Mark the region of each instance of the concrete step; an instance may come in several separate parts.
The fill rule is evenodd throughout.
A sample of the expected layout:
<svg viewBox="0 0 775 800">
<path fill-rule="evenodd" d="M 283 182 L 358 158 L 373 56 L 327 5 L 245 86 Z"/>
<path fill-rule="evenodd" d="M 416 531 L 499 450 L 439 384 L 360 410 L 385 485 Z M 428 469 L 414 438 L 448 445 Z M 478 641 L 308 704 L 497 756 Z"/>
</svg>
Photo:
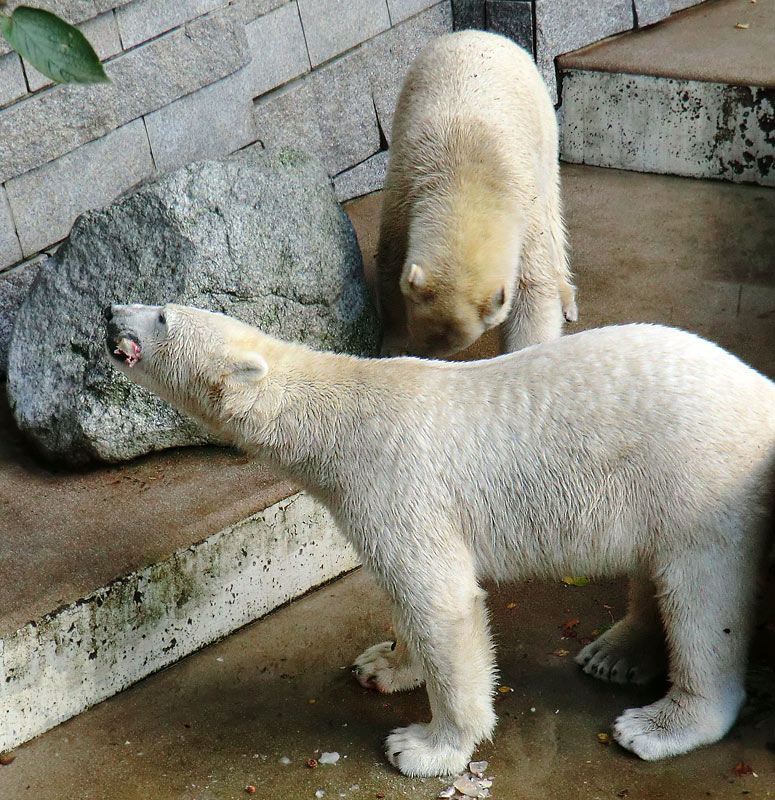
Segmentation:
<svg viewBox="0 0 775 800">
<path fill-rule="evenodd" d="M 75 473 L 50 471 L 30 456 L 4 401 L 0 409 L 0 540 L 4 554 L 0 584 L 0 751 L 12 748 L 152 673 L 354 567 L 357 561 L 325 509 L 294 487 L 236 453 L 215 448 L 195 448 L 154 455 L 122 467 L 103 467 Z"/>
<path fill-rule="evenodd" d="M 769 0 L 710 0 L 702 5 L 681 12 L 653 26 L 559 57 L 558 68 L 561 84 L 561 150 L 563 159 L 577 163 L 775 186 L 775 4 Z"/>
</svg>

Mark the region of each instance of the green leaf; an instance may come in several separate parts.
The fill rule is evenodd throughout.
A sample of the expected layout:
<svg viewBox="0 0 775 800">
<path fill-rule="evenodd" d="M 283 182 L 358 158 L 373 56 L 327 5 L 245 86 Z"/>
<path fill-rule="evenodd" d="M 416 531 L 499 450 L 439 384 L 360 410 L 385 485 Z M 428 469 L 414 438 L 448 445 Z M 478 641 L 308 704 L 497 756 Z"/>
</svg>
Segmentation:
<svg viewBox="0 0 775 800">
<path fill-rule="evenodd" d="M 44 10 L 19 5 L 10 17 L 0 15 L 0 29 L 13 49 L 22 56 L 39 71 L 56 82 L 96 83 L 110 82 L 98 57 L 86 37 L 77 29 L 56 15 Z"/>
<path fill-rule="evenodd" d="M 579 576 L 567 576 L 562 579 L 562 583 L 571 586 L 585 586 L 589 584 L 589 579 L 585 577 Z"/>
</svg>

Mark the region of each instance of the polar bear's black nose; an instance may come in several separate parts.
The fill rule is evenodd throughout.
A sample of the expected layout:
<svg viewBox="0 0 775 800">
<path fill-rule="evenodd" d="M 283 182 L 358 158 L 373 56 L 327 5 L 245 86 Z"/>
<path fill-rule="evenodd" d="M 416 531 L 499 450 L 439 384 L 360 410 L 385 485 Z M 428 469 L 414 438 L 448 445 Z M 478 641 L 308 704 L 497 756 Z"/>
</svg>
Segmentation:
<svg viewBox="0 0 775 800">
<path fill-rule="evenodd" d="M 113 309 L 112 305 L 107 305 L 103 310 L 103 315 L 105 320 L 109 322 L 113 319 Z"/>
</svg>

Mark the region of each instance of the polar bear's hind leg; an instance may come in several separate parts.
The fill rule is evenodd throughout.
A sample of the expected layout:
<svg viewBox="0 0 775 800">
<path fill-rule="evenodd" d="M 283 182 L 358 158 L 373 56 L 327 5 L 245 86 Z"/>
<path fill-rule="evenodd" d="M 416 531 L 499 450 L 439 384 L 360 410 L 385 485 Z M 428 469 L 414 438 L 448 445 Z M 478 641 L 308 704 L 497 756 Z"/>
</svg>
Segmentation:
<svg viewBox="0 0 775 800">
<path fill-rule="evenodd" d="M 645 760 L 655 760 L 680 754 L 721 739 L 734 723 L 745 697 L 744 676 L 751 625 L 756 580 L 754 574 L 757 559 L 755 530 L 737 537 L 709 530 L 699 541 L 719 542 L 720 537 L 726 539 L 725 547 L 708 548 L 705 552 L 670 553 L 656 573 L 657 595 L 668 641 L 671 689 L 665 698 L 645 707 L 626 710 L 614 723 L 614 736 L 620 744 Z"/>
<path fill-rule="evenodd" d="M 582 666 L 584 672 L 602 680 L 618 683 L 645 684 L 666 673 L 667 661 L 663 629 L 653 583 L 646 578 L 631 578 L 627 615 L 594 641 L 584 647 L 576 657 L 576 662 Z"/>
</svg>

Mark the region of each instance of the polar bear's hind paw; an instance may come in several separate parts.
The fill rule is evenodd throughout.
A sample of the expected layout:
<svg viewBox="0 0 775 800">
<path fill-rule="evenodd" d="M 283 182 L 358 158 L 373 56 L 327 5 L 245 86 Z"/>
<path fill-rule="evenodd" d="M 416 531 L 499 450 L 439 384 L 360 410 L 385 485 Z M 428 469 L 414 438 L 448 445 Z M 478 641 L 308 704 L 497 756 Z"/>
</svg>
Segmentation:
<svg viewBox="0 0 775 800">
<path fill-rule="evenodd" d="M 727 702 L 715 703 L 704 698 L 673 689 L 667 696 L 648 706 L 626 710 L 616 721 L 613 727 L 614 737 L 619 744 L 644 760 L 651 761 L 686 753 L 700 746 L 715 742 L 723 737 L 735 721 L 742 699 L 731 699 Z"/>
<path fill-rule="evenodd" d="M 667 668 L 667 661 L 663 637 L 660 631 L 639 631 L 626 624 L 626 619 L 622 621 L 583 648 L 576 657 L 576 662 L 581 665 L 585 673 L 602 680 L 621 684 L 630 683 L 642 685 L 648 683 L 664 674 Z"/>
</svg>

